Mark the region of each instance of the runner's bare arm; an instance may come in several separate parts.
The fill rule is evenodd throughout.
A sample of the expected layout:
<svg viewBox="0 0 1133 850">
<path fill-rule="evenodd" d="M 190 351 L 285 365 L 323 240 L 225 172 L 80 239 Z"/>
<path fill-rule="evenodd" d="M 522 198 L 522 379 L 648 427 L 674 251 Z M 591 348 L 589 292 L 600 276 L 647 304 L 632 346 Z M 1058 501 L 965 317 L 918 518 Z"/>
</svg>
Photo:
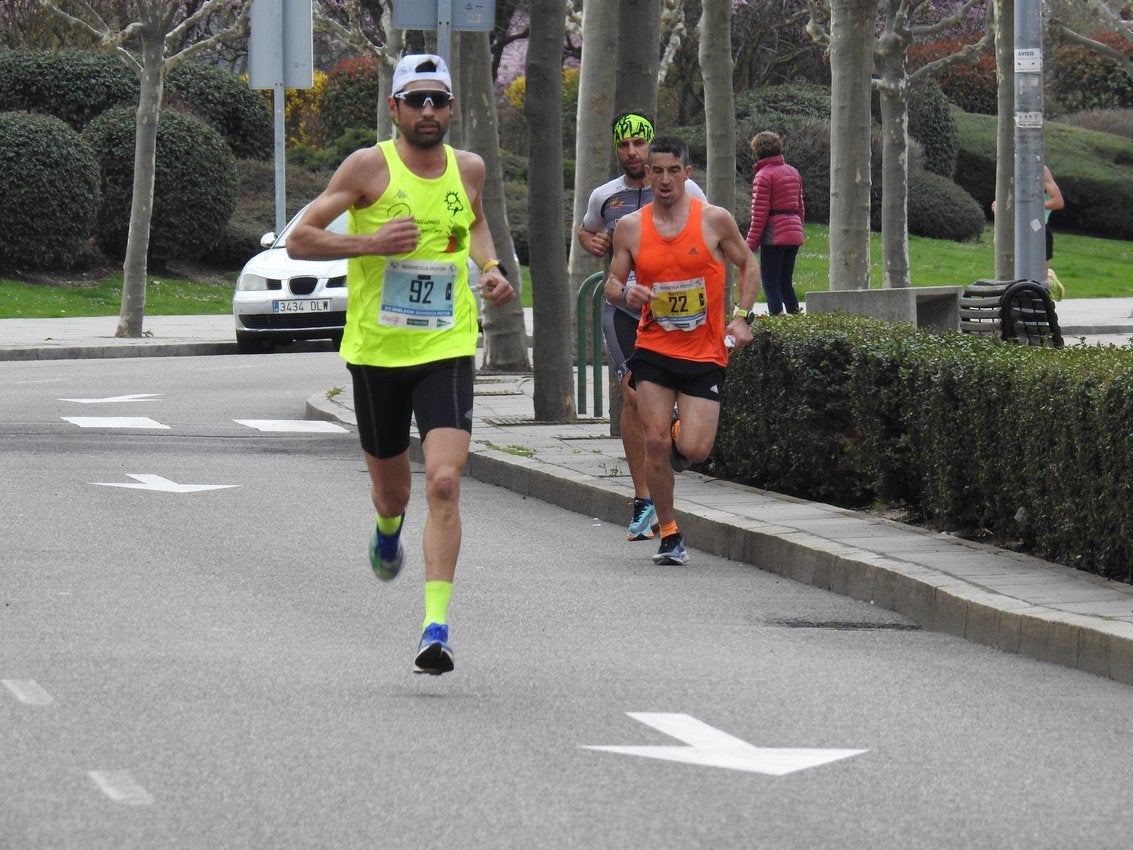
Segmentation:
<svg viewBox="0 0 1133 850">
<path fill-rule="evenodd" d="M 621 218 L 614 231 L 612 248 L 613 252 L 605 287 L 606 298 L 613 304 L 624 303 L 638 309 L 650 299 L 651 293 L 644 287 L 635 285 L 627 286 L 626 282 L 634 266 L 634 260 L 640 241 L 641 218 L 638 211 Z M 629 298 L 635 298 L 634 303 Z"/>
<path fill-rule="evenodd" d="M 705 212 L 707 230 L 714 235 L 719 252 L 737 268 L 737 305 L 749 313 L 758 295 L 760 282 L 758 262 L 740 232 L 733 216 L 725 209 L 718 207 L 706 207 Z M 736 347 L 743 347 L 752 341 L 751 328 L 743 317 L 732 318 L 727 327 L 727 333 L 735 338 Z"/>
<path fill-rule="evenodd" d="M 369 148 L 352 153 L 335 172 L 324 191 L 312 202 L 301 220 L 288 237 L 287 250 L 291 257 L 301 259 L 333 259 L 365 255 L 385 255 L 407 253 L 416 247 L 420 233 L 411 217 L 394 218 L 373 234 L 336 234 L 325 229 L 337 216 L 351 207 L 364 207 L 378 199 L 388 186 L 389 174 L 384 157 L 377 148 Z"/>
<path fill-rule="evenodd" d="M 469 257 L 481 271 L 480 280 L 480 296 L 498 306 L 505 304 L 514 296 L 515 290 L 501 272 L 498 263 L 484 270 L 485 263 L 497 259 L 493 239 L 483 210 L 482 199 L 486 170 L 482 157 L 466 151 L 458 151 L 457 156 L 462 180 L 471 204 L 475 218 L 469 234 L 470 244 Z"/>
</svg>

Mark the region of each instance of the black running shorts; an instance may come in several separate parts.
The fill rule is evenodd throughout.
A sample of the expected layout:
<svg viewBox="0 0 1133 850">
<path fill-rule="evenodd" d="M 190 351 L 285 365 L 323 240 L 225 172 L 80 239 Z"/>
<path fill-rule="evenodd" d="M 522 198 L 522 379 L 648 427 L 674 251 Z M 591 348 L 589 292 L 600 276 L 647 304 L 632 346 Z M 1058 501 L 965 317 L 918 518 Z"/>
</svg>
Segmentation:
<svg viewBox="0 0 1133 850">
<path fill-rule="evenodd" d="M 355 410 L 360 441 L 364 451 L 380 459 L 392 458 L 406 451 L 409 445 L 411 422 L 415 417 L 419 435 L 422 441 L 433 428 L 458 428 L 471 433 L 474 386 L 474 370 L 473 357 L 442 360 L 416 366 L 394 368 L 347 364 L 353 380 Z"/>
<path fill-rule="evenodd" d="M 635 386 L 641 382 L 651 382 L 690 396 L 719 402 L 726 372 L 725 368 L 715 363 L 694 361 L 669 357 L 646 349 L 636 349 L 629 363 L 632 373 L 631 383 Z"/>
</svg>

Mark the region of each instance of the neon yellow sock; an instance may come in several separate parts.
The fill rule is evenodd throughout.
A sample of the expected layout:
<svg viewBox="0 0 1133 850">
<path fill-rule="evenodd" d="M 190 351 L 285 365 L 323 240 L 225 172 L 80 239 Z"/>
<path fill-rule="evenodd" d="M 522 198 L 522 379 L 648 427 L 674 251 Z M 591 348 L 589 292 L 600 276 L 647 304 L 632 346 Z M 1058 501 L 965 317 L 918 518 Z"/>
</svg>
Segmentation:
<svg viewBox="0 0 1133 850">
<path fill-rule="evenodd" d="M 393 535 L 398 532 L 402 525 L 403 515 L 388 518 L 376 513 L 376 521 L 378 530 L 385 536 Z"/>
<path fill-rule="evenodd" d="M 447 623 L 447 611 L 451 597 L 453 586 L 451 582 L 443 581 L 425 581 L 425 616 L 422 626 L 422 630 L 431 623 L 443 625 Z"/>
</svg>

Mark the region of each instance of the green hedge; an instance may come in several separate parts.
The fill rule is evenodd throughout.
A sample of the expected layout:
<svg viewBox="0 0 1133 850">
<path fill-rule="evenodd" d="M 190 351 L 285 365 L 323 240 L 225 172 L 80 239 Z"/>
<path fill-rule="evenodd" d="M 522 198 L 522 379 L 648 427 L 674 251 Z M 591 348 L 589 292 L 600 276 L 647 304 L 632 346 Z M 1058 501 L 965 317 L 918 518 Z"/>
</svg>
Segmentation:
<svg viewBox="0 0 1133 850">
<path fill-rule="evenodd" d="M 269 160 L 273 153 L 273 117 L 271 109 L 259 93 L 250 89 L 242 77 L 218 67 L 183 61 L 167 75 L 165 90 L 166 106 L 179 107 L 200 117 L 223 135 L 237 158 Z"/>
<path fill-rule="evenodd" d="M 937 529 L 1013 543 L 1050 560 L 1126 582 L 1133 581 L 1133 517 L 1127 509 L 1133 488 L 1133 351 L 1113 347 L 1031 348 L 956 333 L 941 334 L 854 317 L 817 315 L 763 320 L 756 325 L 754 345 L 731 355 L 716 446 L 706 472 L 783 493 L 860 509 L 875 502 L 902 507 Z"/>
<path fill-rule="evenodd" d="M 96 157 L 77 132 L 60 119 L 45 115 L 25 112 L 2 112 L 0 116 L 0 231 L 0 267 L 42 269 L 55 267 L 72 268 L 78 264 L 90 243 L 99 202 L 99 172 Z"/>
<path fill-rule="evenodd" d="M 81 130 L 100 113 L 115 106 L 137 103 L 139 95 L 139 80 L 112 51 L 66 50 L 18 50 L 0 51 L 0 111 L 24 110 L 49 114 L 61 119 L 77 130 Z"/>
<path fill-rule="evenodd" d="M 235 161 L 230 149 L 218 132 L 200 119 L 171 110 L 163 111 L 158 125 L 155 180 L 149 256 L 156 262 L 197 259 L 220 240 L 235 204 Z M 102 200 L 95 236 L 100 246 L 109 256 L 124 257 L 128 236 L 133 189 L 136 116 L 135 107 L 122 107 L 105 112 L 88 126 L 82 135 L 100 159 Z"/>
</svg>

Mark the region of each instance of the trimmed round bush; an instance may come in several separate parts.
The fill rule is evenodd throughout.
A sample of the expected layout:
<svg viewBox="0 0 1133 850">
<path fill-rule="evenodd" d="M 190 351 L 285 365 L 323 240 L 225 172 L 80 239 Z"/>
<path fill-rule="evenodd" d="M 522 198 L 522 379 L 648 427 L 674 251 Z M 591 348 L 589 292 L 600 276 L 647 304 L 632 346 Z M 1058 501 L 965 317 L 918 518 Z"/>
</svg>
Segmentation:
<svg viewBox="0 0 1133 850">
<path fill-rule="evenodd" d="M 166 103 L 171 106 L 183 104 L 183 111 L 191 112 L 206 121 L 224 136 L 236 157 L 263 160 L 271 158 L 273 151 L 273 114 L 265 99 L 258 92 L 252 91 L 241 77 L 221 68 L 192 62 L 182 62 L 167 75 L 165 90 Z"/>
<path fill-rule="evenodd" d="M 55 267 L 74 268 L 90 241 L 99 204 L 99 171 L 96 157 L 78 133 L 60 119 L 51 116 L 26 112 L 0 112 L 0 197 L 5 200 L 0 206 L 0 265 L 41 269 Z"/>
<path fill-rule="evenodd" d="M 68 49 L 64 50 L 14 50 L 0 51 L 0 111 L 27 111 L 45 113 L 61 119 L 77 130 L 81 130 L 102 111 L 120 105 L 137 103 L 140 89 L 138 79 L 113 52 Z"/>
<path fill-rule="evenodd" d="M 927 171 L 919 170 L 908 173 L 908 230 L 911 235 L 950 240 L 959 242 L 977 240 L 984 230 L 986 219 L 978 202 L 962 188 L 947 178 Z"/>
<path fill-rule="evenodd" d="M 1065 112 L 1096 108 L 1117 108 L 1133 106 L 1133 80 L 1117 62 L 1094 51 L 1075 45 L 1064 45 L 1057 50 L 1057 59 L 1052 84 L 1054 99 Z M 1100 41 L 1129 57 L 1133 49 L 1125 39 L 1117 33 L 1103 32 L 1095 37 Z"/>
<path fill-rule="evenodd" d="M 816 122 L 823 122 L 829 128 L 830 108 L 830 89 L 826 86 L 803 84 L 788 84 L 749 90 L 736 95 L 736 164 L 738 176 L 750 181 L 753 175 L 754 154 L 750 146 L 751 139 L 761 131 L 777 132 L 784 140 L 784 154 L 789 162 L 798 149 L 798 143 L 788 140 L 797 126 L 804 125 L 809 126 Z M 829 150 L 828 142 L 824 145 Z"/>
<path fill-rule="evenodd" d="M 382 90 L 379 75 L 379 62 L 374 56 L 342 60 L 328 73 L 319 108 L 319 123 L 323 139 L 336 139 L 349 129 L 376 127 L 377 109 L 385 109 L 387 92 Z"/>
<path fill-rule="evenodd" d="M 217 131 L 200 119 L 171 110 L 163 110 L 158 127 L 154 195 L 149 251 L 150 258 L 159 264 L 171 260 L 193 260 L 205 253 L 222 235 L 235 204 L 235 160 L 225 140 Z M 111 256 L 124 257 L 128 237 L 134 176 L 135 108 L 123 107 L 108 111 L 93 121 L 83 134 L 100 161 L 102 196 L 96 238 L 103 250 Z"/>
<path fill-rule="evenodd" d="M 992 51 L 985 51 L 974 64 L 962 63 L 941 68 L 935 71 L 933 76 L 947 98 L 966 112 L 991 115 L 997 115 L 998 99 L 998 84 L 996 73 L 995 57 Z M 956 53 L 964 47 L 964 43 L 956 39 L 945 39 L 940 41 L 911 45 L 908 50 L 909 68 L 914 70 L 932 61 Z"/>
<path fill-rule="evenodd" d="M 911 88 L 909 97 L 908 134 L 920 143 L 923 154 L 923 166 L 926 170 L 951 179 L 955 172 L 958 147 L 957 130 L 948 99 L 938 84 L 931 80 L 920 80 Z"/>
</svg>

